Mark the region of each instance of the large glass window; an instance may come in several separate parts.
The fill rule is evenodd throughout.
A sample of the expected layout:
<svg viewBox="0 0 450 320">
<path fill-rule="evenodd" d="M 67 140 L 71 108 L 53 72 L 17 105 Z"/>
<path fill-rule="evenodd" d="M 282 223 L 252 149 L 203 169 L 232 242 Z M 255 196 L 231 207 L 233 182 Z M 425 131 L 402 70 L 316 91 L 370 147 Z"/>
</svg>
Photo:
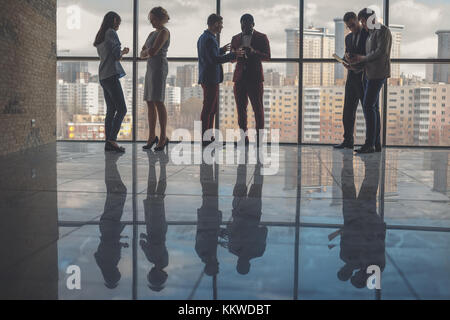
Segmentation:
<svg viewBox="0 0 450 320">
<path fill-rule="evenodd" d="M 231 42 L 232 37 L 241 32 L 240 19 L 243 14 L 248 13 L 254 17 L 255 23 L 255 30 L 266 34 L 269 40 L 271 48 L 271 53 L 273 58 L 297 58 L 299 50 L 297 42 L 287 36 L 293 30 L 298 29 L 299 25 L 299 0 L 282 0 L 274 2 L 270 1 L 254 1 L 246 5 L 247 3 L 237 0 L 231 1 L 223 1 L 221 13 L 224 19 L 224 28 L 221 34 L 221 43 L 224 44 Z"/>
<path fill-rule="evenodd" d="M 153 7 L 161 6 L 168 11 L 170 19 L 166 26 L 169 30 L 171 35 L 171 40 L 168 54 L 172 57 L 197 57 L 197 42 L 198 38 L 207 27 L 207 17 L 212 13 L 216 13 L 216 1 L 210 0 L 206 1 L 202 0 L 184 1 L 165 1 L 165 2 L 150 0 L 139 0 L 139 49 L 143 46 L 150 32 L 154 31 L 148 19 L 148 14 Z"/>
<path fill-rule="evenodd" d="M 348 0 L 344 2 L 283 0 L 277 2 L 259 1 L 247 6 L 234 1 L 186 1 L 170 0 L 163 4 L 150 0 L 116 0 L 112 1 L 58 0 L 57 10 L 58 98 L 57 138 L 61 140 L 103 140 L 100 124 L 104 119 L 104 101 L 97 77 L 98 59 L 96 51 L 92 44 L 105 13 L 112 10 L 122 16 L 122 23 L 118 32 L 122 45 L 133 49 L 133 30 L 137 30 L 139 50 L 153 29 L 148 20 L 148 13 L 154 7 L 161 5 L 169 12 L 170 20 L 167 26 L 172 34 L 168 55 L 170 63 L 166 99 L 169 116 L 168 127 L 169 137 L 176 128 L 188 128 L 193 139 L 194 121 L 200 120 L 203 92 L 198 83 L 197 51 L 196 44 L 199 36 L 205 28 L 208 15 L 218 10 L 224 19 L 224 28 L 220 36 L 221 45 L 230 43 L 232 36 L 241 32 L 239 18 L 246 12 L 255 17 L 255 29 L 266 34 L 270 42 L 273 61 L 264 63 L 265 82 L 264 100 L 265 128 L 280 129 L 280 142 L 295 143 L 339 143 L 343 134 L 342 116 L 345 93 L 346 70 L 340 65 L 329 60 L 333 53 L 343 56 L 345 48 L 344 40 L 349 31 L 342 20 L 344 14 L 349 11 L 357 13 L 364 7 L 374 9 L 380 22 L 384 22 L 384 6 L 389 5 L 389 24 L 393 36 L 392 59 L 411 58 L 416 60 L 393 61 L 387 88 L 389 92 L 386 102 L 380 97 L 380 112 L 386 115 L 386 145 L 446 146 L 450 145 L 447 95 L 442 92 L 450 81 L 450 64 L 426 59 L 431 58 L 450 59 L 446 30 L 450 28 L 444 17 L 450 6 L 448 1 L 440 0 L 432 3 L 422 0 Z M 123 63 L 128 75 L 122 79 L 129 112 L 126 116 L 119 139 L 145 141 L 148 135 L 147 107 L 142 99 L 146 64 L 130 52 L 128 61 Z M 224 64 L 225 82 L 220 86 L 219 129 L 238 128 L 238 122 L 232 80 L 234 65 Z M 360 104 L 357 110 L 354 141 L 359 144 L 364 142 L 365 130 L 364 116 Z M 250 102 L 248 108 L 248 124 L 250 128 L 256 126 Z M 422 101 L 426 90 L 441 92 L 426 102 Z M 301 49 L 305 60 L 292 61 L 286 59 L 298 59 Z M 136 113 L 134 137 L 132 113 L 135 108 Z M 137 17 L 133 16 L 133 3 L 138 5 Z M 303 36 L 300 40 L 300 25 L 304 25 Z M 137 65 L 137 74 L 133 75 L 133 65 Z M 299 63 L 304 71 L 299 76 Z M 401 100 L 413 98 L 412 103 Z M 82 61 L 76 61 L 79 56 L 84 57 Z M 300 127 L 302 135 L 297 135 Z"/>
<path fill-rule="evenodd" d="M 450 21 L 446 18 L 450 12 L 450 2 L 446 0 L 429 1 L 423 0 L 390 0 L 390 15 L 389 19 L 391 31 L 393 35 L 393 39 L 392 58 L 450 58 L 450 52 L 449 41 L 450 37 Z"/>
<path fill-rule="evenodd" d="M 58 56 L 89 56 L 96 57 L 97 53 L 96 49 L 93 45 L 96 35 L 101 25 L 104 15 L 109 11 L 115 11 L 120 15 L 122 20 L 118 33 L 122 45 L 130 48 L 129 56 L 132 56 L 133 43 L 133 1 L 115 0 L 98 0 L 94 1 L 84 0 L 57 0 L 57 52 Z"/>
<path fill-rule="evenodd" d="M 443 64 L 425 64 L 419 65 L 397 64 L 393 64 L 393 67 L 399 69 L 402 75 L 399 81 L 391 81 L 388 88 L 387 111 L 387 144 L 396 145 L 439 146 L 443 146 L 450 145 L 450 86 L 449 81 L 444 82 L 440 82 L 436 75 L 448 71 L 449 65 Z"/>
<path fill-rule="evenodd" d="M 288 63 L 284 64 L 276 63 L 263 63 L 265 81 L 264 82 L 263 104 L 264 112 L 264 127 L 267 129 L 278 129 L 280 134 L 279 141 L 285 143 L 295 143 L 297 140 L 299 119 L 298 118 L 298 84 L 288 82 L 286 75 L 286 70 L 298 68 L 298 63 Z M 224 65 L 225 76 L 225 80 L 220 89 L 220 127 L 225 138 L 225 129 L 239 129 L 237 111 L 234 94 L 234 84 L 232 80 L 234 66 L 231 64 Z M 256 127 L 253 109 L 249 99 L 247 110 L 248 129 Z"/>
<path fill-rule="evenodd" d="M 107 109 L 102 88 L 99 82 L 98 75 L 98 70 L 99 62 L 93 61 L 59 61 L 57 67 L 57 139 L 62 140 L 105 140 L 105 129 L 104 122 Z M 124 94 L 127 107 L 127 113 L 122 124 L 118 137 L 119 140 L 132 140 L 132 88 L 133 90 L 131 63 L 122 63 L 122 64 L 127 75 L 120 80 Z"/>
<path fill-rule="evenodd" d="M 169 62 L 169 73 L 165 93 L 165 105 L 168 113 L 167 134 L 170 138 L 173 131 L 178 128 L 188 129 L 193 140 L 194 138 L 194 121 L 200 121 L 200 115 L 202 107 L 203 95 L 202 87 L 198 83 L 198 69 L 197 62 L 183 62 L 175 63 Z M 148 110 L 147 103 L 143 100 L 146 70 L 147 66 L 147 62 L 140 62 L 138 71 L 137 120 L 137 139 L 143 141 L 147 141 L 149 132 L 148 129 Z M 159 122 L 157 122 L 156 133 L 159 137 Z"/>
</svg>

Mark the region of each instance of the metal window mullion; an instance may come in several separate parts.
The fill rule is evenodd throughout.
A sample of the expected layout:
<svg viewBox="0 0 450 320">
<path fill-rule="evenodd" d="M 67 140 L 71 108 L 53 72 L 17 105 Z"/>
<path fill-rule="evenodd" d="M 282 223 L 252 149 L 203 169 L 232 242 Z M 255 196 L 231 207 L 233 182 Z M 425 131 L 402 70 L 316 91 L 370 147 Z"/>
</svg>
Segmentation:
<svg viewBox="0 0 450 320">
<path fill-rule="evenodd" d="M 299 44 L 298 75 L 298 104 L 297 102 L 298 108 L 298 114 L 297 118 L 298 122 L 298 129 L 297 144 L 303 144 L 302 130 L 303 126 L 303 93 L 303 58 L 304 60 L 303 51 L 303 45 L 304 23 L 304 0 L 299 0 Z"/>
<path fill-rule="evenodd" d="M 133 0 L 133 52 L 132 65 L 133 69 L 132 90 L 132 141 L 136 143 L 137 137 L 137 88 L 137 78 L 138 48 L 138 20 L 139 0 Z"/>
<path fill-rule="evenodd" d="M 383 100 L 382 107 L 383 117 L 382 146 L 384 147 L 386 146 L 387 128 L 387 110 L 388 88 L 388 81 L 386 78 L 386 80 L 383 87 L 384 87 L 383 92 Z M 384 0 L 383 5 L 384 3 L 384 21 L 386 26 L 389 27 L 389 0 Z"/>
</svg>

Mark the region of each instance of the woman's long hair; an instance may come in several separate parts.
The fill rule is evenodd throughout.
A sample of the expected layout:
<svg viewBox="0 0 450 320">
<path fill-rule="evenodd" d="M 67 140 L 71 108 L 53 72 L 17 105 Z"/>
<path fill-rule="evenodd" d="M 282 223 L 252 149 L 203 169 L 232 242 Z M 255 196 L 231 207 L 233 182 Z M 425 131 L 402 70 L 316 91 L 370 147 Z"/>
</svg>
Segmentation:
<svg viewBox="0 0 450 320">
<path fill-rule="evenodd" d="M 93 45 L 96 46 L 103 42 L 105 38 L 105 34 L 108 29 L 110 28 L 114 28 L 114 21 L 116 18 L 119 22 L 121 20 L 120 16 L 115 12 L 111 11 L 105 15 L 99 31 L 98 32 L 96 36 L 95 41 Z"/>
</svg>

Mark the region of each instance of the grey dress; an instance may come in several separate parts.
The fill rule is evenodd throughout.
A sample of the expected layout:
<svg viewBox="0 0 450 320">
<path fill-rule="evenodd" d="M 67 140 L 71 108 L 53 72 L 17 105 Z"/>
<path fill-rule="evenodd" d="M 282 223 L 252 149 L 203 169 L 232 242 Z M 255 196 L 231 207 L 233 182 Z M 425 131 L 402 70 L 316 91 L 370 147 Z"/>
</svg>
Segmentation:
<svg viewBox="0 0 450 320">
<path fill-rule="evenodd" d="M 155 56 L 148 58 L 147 65 L 147 70 L 145 78 L 144 91 L 144 101 L 159 101 L 164 102 L 165 97 L 165 93 L 166 81 L 168 73 L 168 67 L 167 54 L 168 48 L 170 44 L 170 32 L 169 37 L 157 54 Z M 155 31 L 149 35 L 145 43 L 146 48 L 151 48 L 158 35 L 160 31 Z"/>
</svg>

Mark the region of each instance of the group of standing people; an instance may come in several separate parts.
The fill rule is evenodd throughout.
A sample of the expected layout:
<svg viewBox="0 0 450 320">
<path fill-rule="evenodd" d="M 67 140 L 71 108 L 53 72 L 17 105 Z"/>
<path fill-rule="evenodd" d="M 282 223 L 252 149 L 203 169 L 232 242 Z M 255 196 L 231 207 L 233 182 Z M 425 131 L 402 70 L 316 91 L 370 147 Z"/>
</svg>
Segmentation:
<svg viewBox="0 0 450 320">
<path fill-rule="evenodd" d="M 145 150 L 150 149 L 155 145 L 154 151 L 161 151 L 168 146 L 169 139 L 166 135 L 167 113 L 164 103 L 166 83 L 168 72 L 167 50 L 170 44 L 170 32 L 164 25 L 170 20 L 167 11 L 161 7 L 155 7 L 148 13 L 148 18 L 155 30 L 150 33 L 140 53 L 140 57 L 147 60 L 147 70 L 145 78 L 144 99 L 147 103 L 148 109 L 149 137 L 147 143 L 143 148 Z M 130 53 L 128 48 L 121 49 L 121 44 L 117 34 L 121 21 L 120 15 L 111 11 L 106 14 L 96 37 L 94 44 L 100 57 L 99 76 L 100 83 L 103 89 L 107 108 L 105 123 L 105 151 L 125 152 L 125 149 L 117 144 L 117 138 L 122 122 L 127 110 L 122 88 L 119 80 L 125 73 L 120 63 L 123 55 Z M 157 118 L 158 116 L 161 131 L 159 139 L 155 132 Z"/>
<path fill-rule="evenodd" d="M 355 12 L 347 12 L 344 16 L 343 20 L 350 32 L 345 39 L 345 65 L 348 70 L 347 80 L 345 87 L 345 97 L 343 114 L 344 136 L 344 142 L 334 147 L 340 149 L 348 148 L 354 149 L 354 129 L 357 106 L 361 102 L 364 114 L 366 127 L 366 139 L 362 147 L 355 152 L 360 153 L 366 153 L 381 152 L 381 141 L 380 137 L 381 121 L 379 106 L 379 96 L 386 79 L 390 77 L 390 56 L 392 41 L 392 36 L 389 28 L 377 21 L 373 10 L 366 8 L 360 11 L 357 16 Z"/>
<path fill-rule="evenodd" d="M 228 62 L 237 62 L 233 77 L 235 99 L 239 124 L 246 146 L 248 142 L 247 109 L 249 98 L 254 112 L 258 144 L 260 129 L 264 129 L 263 85 L 264 77 L 262 63 L 271 59 L 269 40 L 266 35 L 255 30 L 255 22 L 252 15 L 244 14 L 240 20 L 242 32 L 232 37 L 231 43 L 219 48 L 217 38 L 223 28 L 223 17 L 212 13 L 207 20 L 207 28 L 199 38 L 197 43 L 199 72 L 198 82 L 203 88 L 203 105 L 201 114 L 202 128 L 202 143 L 205 147 L 216 140 L 211 133 L 205 134 L 208 130 L 213 129 L 219 103 L 219 85 L 224 79 L 222 64 Z M 350 32 L 345 39 L 345 67 L 349 69 L 345 89 L 345 99 L 343 116 L 344 132 L 344 141 L 335 148 L 354 148 L 354 127 L 356 111 L 359 100 L 362 105 L 366 123 L 366 139 L 364 145 L 355 152 L 363 153 L 381 152 L 379 97 L 380 91 L 390 74 L 390 56 L 392 36 L 388 27 L 376 21 L 373 10 L 365 8 L 357 15 L 353 12 L 347 12 L 344 16 L 344 21 Z M 166 83 L 168 72 L 167 50 L 170 44 L 170 32 L 165 26 L 169 19 L 167 11 L 161 7 L 155 7 L 149 12 L 148 19 L 155 29 L 148 37 L 140 53 L 140 57 L 147 60 L 147 70 L 145 78 L 144 97 L 148 107 L 149 138 L 143 149 L 148 150 L 155 146 L 154 150 L 159 151 L 168 146 L 169 140 L 166 135 L 167 113 L 164 103 Z M 121 17 L 115 12 L 107 12 L 94 43 L 100 56 L 99 77 L 100 83 L 103 88 L 107 109 L 105 124 L 106 143 L 105 150 L 124 152 L 124 148 L 117 145 L 117 136 L 126 111 L 124 96 L 119 80 L 125 73 L 120 63 L 121 58 L 129 52 L 128 48 L 121 49 L 121 44 L 116 32 L 121 24 Z M 157 117 L 159 121 L 161 131 L 159 138 L 155 132 Z"/>
<path fill-rule="evenodd" d="M 242 32 L 232 37 L 231 42 L 220 49 L 216 38 L 223 28 L 223 18 L 216 14 L 211 14 L 207 20 L 208 27 L 200 37 L 197 44 L 199 63 L 199 82 L 202 86 L 204 95 L 202 113 L 201 113 L 203 145 L 208 145 L 214 141 L 214 137 L 207 139 L 205 132 L 213 127 L 215 117 L 218 107 L 219 85 L 223 80 L 223 71 L 222 64 L 228 62 L 237 62 L 233 77 L 235 102 L 236 103 L 239 127 L 245 135 L 241 137 L 248 145 L 247 126 L 247 110 L 249 98 L 254 112 L 257 132 L 257 139 L 259 143 L 259 129 L 264 129 L 263 86 L 264 79 L 262 61 L 269 61 L 271 56 L 269 40 L 265 34 L 259 32 L 254 29 L 255 24 L 253 16 L 245 13 L 240 20 Z"/>
<path fill-rule="evenodd" d="M 247 129 L 247 105 L 250 98 L 256 121 L 256 129 L 264 129 L 263 86 L 264 80 L 262 62 L 270 59 L 270 45 L 266 35 L 254 30 L 254 18 L 249 14 L 243 15 L 240 20 L 242 32 L 233 37 L 230 43 L 219 49 L 217 38 L 223 27 L 223 18 L 216 14 L 211 14 L 207 20 L 208 27 L 199 38 L 197 44 L 199 64 L 199 83 L 203 89 L 203 106 L 201 114 L 203 147 L 215 141 L 214 136 L 206 137 L 205 132 L 213 127 L 218 108 L 219 85 L 223 80 L 223 71 L 222 64 L 228 62 L 237 62 L 233 78 L 235 99 L 237 107 L 239 127 L 246 133 Z M 146 144 L 142 148 L 147 151 L 155 146 L 154 150 L 159 151 L 167 147 L 169 140 L 166 135 L 167 119 L 167 112 L 164 104 L 166 83 L 168 72 L 167 50 L 170 44 L 170 32 L 165 26 L 169 19 L 167 11 L 161 7 L 155 7 L 149 12 L 148 19 L 155 29 L 148 37 L 140 53 L 140 57 L 147 60 L 147 69 L 144 88 L 144 99 L 147 103 L 148 109 L 149 136 Z M 120 63 L 123 56 L 129 52 L 128 48 L 121 49 L 121 44 L 117 34 L 121 21 L 120 16 L 114 12 L 108 12 L 105 16 L 94 43 L 100 57 L 99 76 L 100 83 L 103 89 L 107 108 L 105 123 L 105 131 L 106 139 L 105 150 L 110 151 L 125 152 L 125 149 L 117 144 L 117 138 L 122 122 L 127 110 L 121 85 L 119 80 L 125 73 Z M 155 132 L 157 117 L 159 121 L 161 131 L 159 138 Z M 248 145 L 248 136 L 242 137 Z"/>
</svg>

